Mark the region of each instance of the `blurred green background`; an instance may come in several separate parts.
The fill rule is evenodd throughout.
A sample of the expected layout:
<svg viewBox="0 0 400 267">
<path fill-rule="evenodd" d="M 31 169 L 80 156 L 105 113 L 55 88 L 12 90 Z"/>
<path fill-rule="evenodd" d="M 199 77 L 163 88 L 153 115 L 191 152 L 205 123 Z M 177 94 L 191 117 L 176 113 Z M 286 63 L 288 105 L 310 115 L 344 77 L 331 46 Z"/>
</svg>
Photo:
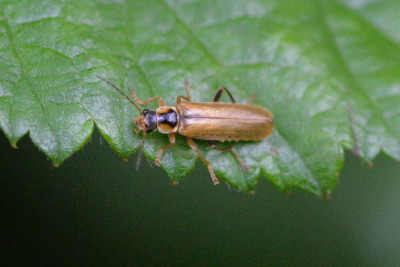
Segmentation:
<svg viewBox="0 0 400 267">
<path fill-rule="evenodd" d="M 361 265 L 400 265 L 400 193 L 400 164 L 381 154 L 375 162 L 374 168 L 370 169 L 350 153 L 346 154 L 346 164 L 337 189 L 328 202 L 295 190 L 288 196 L 278 191 L 266 180 L 262 178 L 253 196 L 233 190 L 224 184 L 214 186 L 205 167 L 199 162 L 194 172 L 177 186 L 173 186 L 164 172 L 144 159 L 139 173 L 134 170 L 135 157 L 131 158 L 128 163 L 123 162 L 100 137 L 96 132 L 89 143 L 57 169 L 53 168 L 50 161 L 26 137 L 20 141 L 18 150 L 12 149 L 5 137 L 1 136 L 0 173 L 1 218 L 2 264 L 40 263 L 95 264 L 206 265 L 217 264 L 250 265 L 273 264 L 315 264 L 334 265 L 354 263 Z"/>
</svg>

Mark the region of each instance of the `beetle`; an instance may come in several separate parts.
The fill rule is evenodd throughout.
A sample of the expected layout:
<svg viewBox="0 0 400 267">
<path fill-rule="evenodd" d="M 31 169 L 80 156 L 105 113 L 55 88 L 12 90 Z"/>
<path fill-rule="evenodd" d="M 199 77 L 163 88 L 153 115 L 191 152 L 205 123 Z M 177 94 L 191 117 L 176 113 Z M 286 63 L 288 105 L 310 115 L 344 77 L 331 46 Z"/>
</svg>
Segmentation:
<svg viewBox="0 0 400 267">
<path fill-rule="evenodd" d="M 211 165 L 198 150 L 193 139 L 207 140 L 211 148 L 221 151 L 231 151 L 241 166 L 245 171 L 249 172 L 249 169 L 232 146 L 221 149 L 217 148 L 214 141 L 256 141 L 261 140 L 269 136 L 272 131 L 274 118 L 272 113 L 268 110 L 262 107 L 248 104 L 237 104 L 233 96 L 226 87 L 219 88 L 212 102 L 202 102 L 196 103 L 191 101 L 191 89 L 188 81 L 185 79 L 185 87 L 187 92 L 187 96 L 177 96 L 176 106 L 166 106 L 162 97 L 155 96 L 144 101 L 140 99 L 131 88 L 130 93 L 135 102 L 118 87 L 102 77 L 96 76 L 101 80 L 108 84 L 115 89 L 129 101 L 139 111 L 140 115 L 133 120 L 137 127 L 136 132 L 143 132 L 142 144 L 142 148 L 144 143 L 146 134 L 156 131 L 168 135 L 170 143 L 161 147 L 157 154 L 155 164 L 159 167 L 161 158 L 165 150 L 175 144 L 175 133 L 186 136 L 189 145 L 207 166 L 214 185 L 219 183 Z M 141 110 L 137 104 L 144 106 L 153 101 L 158 101 L 158 108 L 154 110 L 145 109 Z M 223 92 L 227 93 L 233 103 L 218 102 Z"/>
</svg>

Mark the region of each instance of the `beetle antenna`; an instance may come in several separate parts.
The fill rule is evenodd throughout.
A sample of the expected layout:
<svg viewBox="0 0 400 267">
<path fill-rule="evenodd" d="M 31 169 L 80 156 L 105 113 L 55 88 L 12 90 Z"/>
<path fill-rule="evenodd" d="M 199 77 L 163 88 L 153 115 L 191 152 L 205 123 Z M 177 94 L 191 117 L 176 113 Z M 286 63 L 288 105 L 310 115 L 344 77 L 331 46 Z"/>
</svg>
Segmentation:
<svg viewBox="0 0 400 267">
<path fill-rule="evenodd" d="M 122 95 L 132 104 L 133 104 L 138 111 L 139 111 L 140 115 L 142 115 L 142 111 L 141 110 L 134 101 L 119 88 L 115 85 L 109 81 L 101 77 L 96 75 L 96 77 L 113 87 L 115 89 Z"/>
<path fill-rule="evenodd" d="M 142 157 L 143 156 L 143 152 L 142 152 L 144 145 L 146 137 L 146 133 L 144 131 L 143 133 L 142 140 L 139 151 L 138 153 L 135 167 L 136 171 L 139 171 L 140 166 Z"/>
</svg>

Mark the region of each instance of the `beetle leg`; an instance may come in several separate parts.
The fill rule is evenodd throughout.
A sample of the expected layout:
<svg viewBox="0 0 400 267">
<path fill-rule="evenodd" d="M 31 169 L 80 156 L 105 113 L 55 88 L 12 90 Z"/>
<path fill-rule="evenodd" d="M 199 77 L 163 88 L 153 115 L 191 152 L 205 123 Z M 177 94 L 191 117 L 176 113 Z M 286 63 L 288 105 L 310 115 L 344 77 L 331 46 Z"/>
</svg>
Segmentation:
<svg viewBox="0 0 400 267">
<path fill-rule="evenodd" d="M 240 157 L 236 150 L 231 146 L 226 148 L 217 148 L 214 142 L 215 141 L 209 140 L 208 142 L 211 148 L 216 150 L 219 151 L 231 151 L 236 158 L 240 165 L 246 172 L 250 172 L 249 168 L 247 166 L 244 162 Z"/>
<path fill-rule="evenodd" d="M 212 178 L 212 180 L 215 185 L 219 183 L 219 182 L 215 174 L 211 165 L 201 154 L 198 150 L 192 138 L 188 137 L 187 138 L 188 142 L 190 146 L 197 154 L 200 158 L 207 166 L 210 174 Z"/>
<path fill-rule="evenodd" d="M 189 102 L 191 102 L 191 97 L 192 99 L 190 85 L 188 80 L 186 78 L 185 80 L 185 87 L 187 92 L 187 96 L 178 96 L 177 99 L 177 104 L 181 103 L 182 99 L 184 99 Z"/>
<path fill-rule="evenodd" d="M 187 92 L 187 95 L 189 99 L 188 101 L 190 102 L 192 97 L 191 91 L 190 84 L 188 80 L 189 79 L 185 79 L 184 84 L 185 82 L 185 88 Z"/>
<path fill-rule="evenodd" d="M 170 141 L 170 144 L 165 145 L 158 151 L 157 156 L 155 162 L 156 165 L 159 166 L 160 166 L 160 161 L 163 154 L 165 150 L 174 145 L 175 145 L 175 134 L 173 133 L 169 134 L 168 135 Z"/>
<path fill-rule="evenodd" d="M 177 104 L 181 103 L 182 101 L 182 99 L 184 99 L 188 102 L 191 102 L 191 99 L 189 97 L 183 96 L 181 96 L 181 95 L 177 97 Z"/>
<path fill-rule="evenodd" d="M 158 100 L 158 103 L 160 107 L 163 106 L 165 106 L 165 102 L 164 102 L 163 98 L 159 97 L 160 96 L 155 96 L 144 101 L 140 99 L 132 89 L 129 89 L 131 95 L 137 103 L 144 106 L 145 105 L 153 101 Z"/>
<path fill-rule="evenodd" d="M 257 95 L 253 94 L 252 95 L 249 100 L 246 101 L 245 104 L 249 105 L 253 104 L 254 100 L 255 102 L 256 96 Z"/>
<path fill-rule="evenodd" d="M 224 90 L 227 94 L 228 94 L 230 98 L 233 103 L 237 103 L 236 102 L 234 98 L 227 88 L 223 87 L 221 87 L 217 92 L 213 100 L 213 102 L 218 102 Z"/>
</svg>

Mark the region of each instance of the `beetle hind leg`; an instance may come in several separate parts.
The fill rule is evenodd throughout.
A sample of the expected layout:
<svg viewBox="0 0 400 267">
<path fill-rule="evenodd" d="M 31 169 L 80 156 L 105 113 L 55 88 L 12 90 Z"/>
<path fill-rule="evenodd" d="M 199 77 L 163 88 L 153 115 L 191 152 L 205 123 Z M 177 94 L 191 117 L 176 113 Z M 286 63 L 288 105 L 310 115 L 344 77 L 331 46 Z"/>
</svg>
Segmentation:
<svg viewBox="0 0 400 267">
<path fill-rule="evenodd" d="M 219 100 L 221 96 L 224 91 L 228 94 L 232 102 L 232 103 L 236 103 L 236 102 L 233 96 L 230 92 L 226 87 L 221 87 L 217 92 L 213 100 L 213 102 L 219 102 Z"/>
<path fill-rule="evenodd" d="M 244 104 L 250 105 L 253 104 L 256 98 L 256 94 L 252 94 L 252 97 L 251 95 L 250 99 L 247 100 Z"/>
<path fill-rule="evenodd" d="M 251 172 L 250 171 L 248 167 L 241 158 L 237 152 L 232 146 L 224 148 L 217 148 L 214 142 L 215 141 L 208 141 L 209 144 L 211 148 L 216 150 L 219 151 L 228 151 L 232 152 L 232 153 L 236 158 L 241 167 L 247 172 Z"/>
<path fill-rule="evenodd" d="M 216 176 L 213 170 L 212 166 L 201 154 L 198 150 L 192 138 L 188 137 L 187 138 L 188 142 L 190 146 L 197 154 L 202 161 L 206 164 L 210 174 L 212 178 L 212 180 L 215 185 L 220 183 Z"/>
</svg>

